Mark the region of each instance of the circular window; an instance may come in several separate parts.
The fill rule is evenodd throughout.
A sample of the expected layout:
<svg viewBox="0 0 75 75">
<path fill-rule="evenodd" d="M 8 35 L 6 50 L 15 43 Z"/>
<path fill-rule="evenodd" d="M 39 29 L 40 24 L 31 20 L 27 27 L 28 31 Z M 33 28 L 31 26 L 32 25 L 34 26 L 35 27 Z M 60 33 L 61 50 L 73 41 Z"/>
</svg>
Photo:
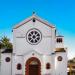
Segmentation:
<svg viewBox="0 0 75 75">
<path fill-rule="evenodd" d="M 5 61 L 8 62 L 10 62 L 10 57 L 6 57 Z"/>
<path fill-rule="evenodd" d="M 58 61 L 62 61 L 62 56 L 58 56 L 57 60 L 58 58 Z"/>
<path fill-rule="evenodd" d="M 32 44 L 33 45 L 38 44 L 41 40 L 42 36 L 41 32 L 37 29 L 33 28 L 35 29 L 31 29 L 27 32 L 27 36 L 26 36 L 28 43 Z"/>
</svg>

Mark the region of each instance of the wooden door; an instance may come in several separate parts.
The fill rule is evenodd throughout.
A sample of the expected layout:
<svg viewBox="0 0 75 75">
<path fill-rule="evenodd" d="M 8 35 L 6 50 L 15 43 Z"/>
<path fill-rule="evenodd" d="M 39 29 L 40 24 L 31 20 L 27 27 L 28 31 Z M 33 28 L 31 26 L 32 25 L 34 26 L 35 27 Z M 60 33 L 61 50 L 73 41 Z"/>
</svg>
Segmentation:
<svg viewBox="0 0 75 75">
<path fill-rule="evenodd" d="M 41 75 L 41 64 L 39 60 L 37 58 L 33 57 L 29 59 L 28 59 L 26 63 L 26 74 L 24 75 Z"/>
<path fill-rule="evenodd" d="M 39 68 L 38 66 L 40 65 L 29 65 L 29 75 L 38 75 L 39 73 L 38 74 L 39 70 L 38 72 Z"/>
</svg>

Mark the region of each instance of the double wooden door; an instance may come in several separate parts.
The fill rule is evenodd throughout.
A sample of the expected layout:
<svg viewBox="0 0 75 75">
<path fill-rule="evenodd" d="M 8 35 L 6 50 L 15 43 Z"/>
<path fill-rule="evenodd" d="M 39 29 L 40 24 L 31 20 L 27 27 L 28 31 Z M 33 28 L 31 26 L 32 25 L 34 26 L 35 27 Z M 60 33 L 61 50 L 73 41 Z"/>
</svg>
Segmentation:
<svg viewBox="0 0 75 75">
<path fill-rule="evenodd" d="M 29 75 L 38 75 L 39 69 L 39 65 L 38 64 L 36 65 L 29 65 Z"/>
<path fill-rule="evenodd" d="M 41 75 L 41 70 L 40 72 L 41 68 L 41 64 L 39 60 L 40 59 L 38 59 L 34 57 L 33 57 L 29 59 L 28 59 L 26 63 L 26 74 L 24 75 Z"/>
</svg>

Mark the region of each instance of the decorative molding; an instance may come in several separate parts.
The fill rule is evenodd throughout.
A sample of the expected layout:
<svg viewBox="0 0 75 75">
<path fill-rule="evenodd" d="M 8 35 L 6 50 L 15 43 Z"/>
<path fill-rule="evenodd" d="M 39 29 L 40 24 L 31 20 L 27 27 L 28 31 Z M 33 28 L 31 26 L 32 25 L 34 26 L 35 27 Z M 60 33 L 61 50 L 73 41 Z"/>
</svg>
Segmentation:
<svg viewBox="0 0 75 75">
<path fill-rule="evenodd" d="M 51 28 L 55 28 L 55 26 L 50 23 L 49 23 L 45 20 L 42 19 L 36 15 L 32 15 L 32 16 L 28 18 L 16 25 L 13 29 L 16 29 L 21 26 L 30 21 L 34 18 L 40 22 L 50 27 Z"/>
<path fill-rule="evenodd" d="M 24 36 L 18 36 L 15 38 L 27 38 Z"/>
</svg>

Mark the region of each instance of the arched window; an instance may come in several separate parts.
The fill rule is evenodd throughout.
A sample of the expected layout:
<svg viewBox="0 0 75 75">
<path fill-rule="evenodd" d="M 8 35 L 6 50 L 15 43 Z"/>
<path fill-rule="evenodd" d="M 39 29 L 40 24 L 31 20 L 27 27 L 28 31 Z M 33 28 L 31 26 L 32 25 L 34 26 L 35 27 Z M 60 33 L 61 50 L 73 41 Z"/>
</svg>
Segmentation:
<svg viewBox="0 0 75 75">
<path fill-rule="evenodd" d="M 62 43 L 62 38 L 57 38 L 56 42 L 57 40 L 57 43 Z"/>
<path fill-rule="evenodd" d="M 34 23 L 36 21 L 34 17 L 33 20 Z"/>
<path fill-rule="evenodd" d="M 58 44 L 59 40 L 58 37 L 56 41 L 57 41 Z"/>
<path fill-rule="evenodd" d="M 22 68 L 22 66 L 19 62 L 17 65 L 17 70 L 21 70 Z"/>
<path fill-rule="evenodd" d="M 51 67 L 50 63 L 47 63 L 46 65 L 46 69 L 50 69 Z"/>
<path fill-rule="evenodd" d="M 60 38 L 60 42 L 62 42 L 62 38 Z"/>
</svg>

